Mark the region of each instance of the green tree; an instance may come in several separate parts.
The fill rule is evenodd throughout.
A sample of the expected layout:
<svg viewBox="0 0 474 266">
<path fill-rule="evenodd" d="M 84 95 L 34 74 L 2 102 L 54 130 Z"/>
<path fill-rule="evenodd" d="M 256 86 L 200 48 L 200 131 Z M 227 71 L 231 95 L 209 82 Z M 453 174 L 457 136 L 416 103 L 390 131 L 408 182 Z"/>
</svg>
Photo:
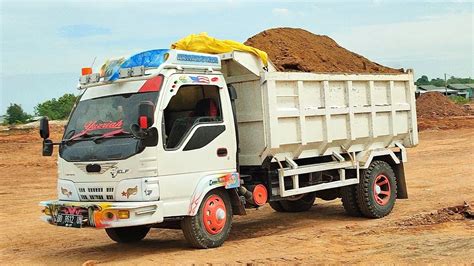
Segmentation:
<svg viewBox="0 0 474 266">
<path fill-rule="evenodd" d="M 64 119 L 68 117 L 77 99 L 77 96 L 70 94 L 65 94 L 57 99 L 53 98 L 37 105 L 35 108 L 35 113 L 40 116 L 47 116 L 49 119 L 54 120 Z"/>
<path fill-rule="evenodd" d="M 465 84 L 474 83 L 474 79 L 468 78 L 460 78 L 452 76 L 447 80 L 448 84 Z"/>
<path fill-rule="evenodd" d="M 430 82 L 427 76 L 426 75 L 422 75 L 415 83 L 417 85 L 429 85 L 430 83 Z"/>
<path fill-rule="evenodd" d="M 440 78 L 435 78 L 437 79 L 431 79 L 431 80 L 430 84 L 436 86 L 440 87 L 444 87 L 445 85 L 445 80 Z"/>
<path fill-rule="evenodd" d="M 31 117 L 30 115 L 23 111 L 22 107 L 20 105 L 13 103 L 11 103 L 6 112 L 6 122 L 9 124 L 13 124 L 24 123 L 28 121 Z"/>
</svg>

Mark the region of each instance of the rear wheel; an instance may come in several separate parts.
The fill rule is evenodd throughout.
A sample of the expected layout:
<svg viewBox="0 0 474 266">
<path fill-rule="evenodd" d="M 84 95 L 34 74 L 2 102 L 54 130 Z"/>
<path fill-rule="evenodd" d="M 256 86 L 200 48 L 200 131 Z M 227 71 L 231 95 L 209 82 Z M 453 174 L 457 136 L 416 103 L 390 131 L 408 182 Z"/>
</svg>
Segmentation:
<svg viewBox="0 0 474 266">
<path fill-rule="evenodd" d="M 271 208 L 277 212 L 285 212 L 285 211 L 282 206 L 280 202 L 281 201 L 270 201 L 269 204 Z"/>
<path fill-rule="evenodd" d="M 393 170 L 389 164 L 383 161 L 373 161 L 370 165 L 368 169 L 365 170 L 361 176 L 360 182 L 357 186 L 356 192 L 358 207 L 363 215 L 370 218 L 380 218 L 389 214 L 393 209 L 396 199 L 397 189 L 396 178 Z"/>
<path fill-rule="evenodd" d="M 305 194 L 299 198 L 294 200 L 283 200 L 275 202 L 270 202 L 270 205 L 275 211 L 280 212 L 303 212 L 309 210 L 313 205 L 316 197 L 315 193 L 308 193 L 306 194 Z"/>
<path fill-rule="evenodd" d="M 225 191 L 217 189 L 209 192 L 203 199 L 199 209 L 195 216 L 189 216 L 184 218 L 181 225 L 185 237 L 192 246 L 198 248 L 212 248 L 221 246 L 227 238 L 231 229 L 232 219 L 232 208 L 228 194 Z"/>
<path fill-rule="evenodd" d="M 119 243 L 128 243 L 137 242 L 141 240 L 146 236 L 150 229 L 149 227 L 145 226 L 133 226 L 135 227 L 131 227 L 111 228 L 105 229 L 108 236 L 113 240 Z"/>
<path fill-rule="evenodd" d="M 356 185 L 351 185 L 353 186 L 349 186 L 341 187 L 340 193 L 341 191 L 341 198 L 343 206 L 345 210 L 348 215 L 358 217 L 362 216 L 362 214 L 359 207 L 358 206 L 356 194 Z"/>
</svg>

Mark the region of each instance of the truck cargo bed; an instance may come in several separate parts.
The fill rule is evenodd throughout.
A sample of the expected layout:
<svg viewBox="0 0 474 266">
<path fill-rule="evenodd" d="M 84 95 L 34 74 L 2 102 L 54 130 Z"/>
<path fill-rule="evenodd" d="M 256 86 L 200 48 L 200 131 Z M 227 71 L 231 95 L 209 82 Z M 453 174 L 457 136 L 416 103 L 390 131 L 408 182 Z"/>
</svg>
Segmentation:
<svg viewBox="0 0 474 266">
<path fill-rule="evenodd" d="M 226 73 L 226 78 L 237 91 L 238 97 L 236 104 L 240 143 L 240 165 L 259 165 L 270 155 L 282 160 L 286 157 L 296 159 L 327 155 L 333 152 L 356 152 L 381 148 L 394 147 L 397 142 L 406 147 L 415 146 L 418 142 L 413 73 L 410 71 L 400 74 L 325 74 L 290 72 L 262 71 L 257 75 L 258 64 L 246 57 L 240 59 L 237 53 L 234 58 L 242 71 L 234 71 L 238 67 L 233 66 L 234 73 Z"/>
</svg>

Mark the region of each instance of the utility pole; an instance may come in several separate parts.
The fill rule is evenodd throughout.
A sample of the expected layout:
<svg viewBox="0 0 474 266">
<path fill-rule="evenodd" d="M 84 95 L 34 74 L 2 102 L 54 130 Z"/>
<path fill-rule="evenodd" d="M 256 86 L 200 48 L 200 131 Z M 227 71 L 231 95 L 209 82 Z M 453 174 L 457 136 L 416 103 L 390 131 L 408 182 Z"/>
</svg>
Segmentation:
<svg viewBox="0 0 474 266">
<path fill-rule="evenodd" d="M 444 76 L 445 82 L 445 95 L 448 96 L 447 80 L 447 75 L 445 72 Z"/>
</svg>

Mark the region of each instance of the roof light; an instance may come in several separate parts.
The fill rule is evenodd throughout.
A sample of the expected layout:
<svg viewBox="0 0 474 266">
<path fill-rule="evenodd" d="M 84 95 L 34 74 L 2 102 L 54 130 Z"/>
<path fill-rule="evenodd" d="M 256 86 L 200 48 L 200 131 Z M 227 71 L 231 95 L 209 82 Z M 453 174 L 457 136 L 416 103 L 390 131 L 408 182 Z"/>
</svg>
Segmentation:
<svg viewBox="0 0 474 266">
<path fill-rule="evenodd" d="M 121 79 L 130 77 L 131 73 L 131 69 L 129 68 L 123 68 L 119 69 L 119 78 Z"/>
<path fill-rule="evenodd" d="M 90 83 L 94 83 L 99 82 L 100 78 L 100 74 L 98 73 L 92 73 L 94 74 L 90 74 L 89 77 L 89 81 Z"/>
<path fill-rule="evenodd" d="M 82 76 L 88 75 L 93 73 L 92 68 L 90 67 L 84 67 L 86 68 L 82 68 Z"/>
<path fill-rule="evenodd" d="M 95 83 L 99 82 L 100 78 L 100 74 L 98 73 L 92 73 L 94 74 L 82 75 L 79 80 L 81 85 L 85 85 L 89 83 Z"/>
<path fill-rule="evenodd" d="M 79 81 L 81 85 L 86 85 L 89 81 L 89 77 L 90 79 L 89 75 L 84 75 L 80 77 Z"/>
<path fill-rule="evenodd" d="M 135 66 L 137 67 L 132 67 L 131 70 L 131 75 L 132 77 L 143 76 L 145 74 L 145 70 L 144 66 Z"/>
</svg>

